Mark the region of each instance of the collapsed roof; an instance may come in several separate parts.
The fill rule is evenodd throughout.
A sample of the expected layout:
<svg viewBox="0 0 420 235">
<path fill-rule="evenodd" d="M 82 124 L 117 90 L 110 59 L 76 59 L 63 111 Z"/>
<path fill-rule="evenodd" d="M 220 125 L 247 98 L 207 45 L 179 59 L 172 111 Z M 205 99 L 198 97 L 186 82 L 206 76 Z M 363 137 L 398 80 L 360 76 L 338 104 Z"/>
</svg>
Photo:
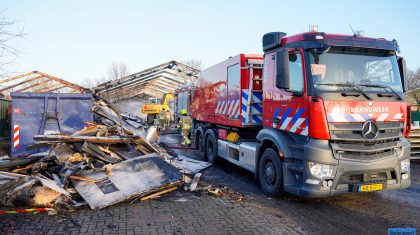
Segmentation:
<svg viewBox="0 0 420 235">
<path fill-rule="evenodd" d="M 0 79 L 0 93 L 6 96 L 9 96 L 11 92 L 43 92 L 66 93 L 85 93 L 85 88 L 75 84 L 68 82 L 64 80 L 42 72 L 38 71 L 33 71 L 5 79 Z"/>
<path fill-rule="evenodd" d="M 178 88 L 188 83 L 194 82 L 198 76 L 199 70 L 176 61 L 170 61 L 153 67 L 127 76 L 116 80 L 106 82 L 93 88 L 94 93 L 102 97 L 104 97 L 110 100 L 117 100 L 138 97 L 155 97 L 159 98 L 168 93 L 173 93 Z"/>
</svg>

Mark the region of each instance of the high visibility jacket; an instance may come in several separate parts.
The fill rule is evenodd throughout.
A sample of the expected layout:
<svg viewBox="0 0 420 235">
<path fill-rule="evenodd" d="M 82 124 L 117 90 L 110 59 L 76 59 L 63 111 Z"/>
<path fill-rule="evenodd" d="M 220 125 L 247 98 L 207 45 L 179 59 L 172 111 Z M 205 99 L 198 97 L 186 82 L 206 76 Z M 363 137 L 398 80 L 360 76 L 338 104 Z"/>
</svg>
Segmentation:
<svg viewBox="0 0 420 235">
<path fill-rule="evenodd" d="M 188 116 L 182 116 L 180 119 L 178 126 L 182 129 L 185 130 L 183 129 L 189 130 L 192 126 L 192 119 Z"/>
<path fill-rule="evenodd" d="M 166 114 L 165 110 L 162 110 L 159 114 L 159 119 L 164 120 L 165 118 L 165 112 Z"/>
<path fill-rule="evenodd" d="M 166 113 L 165 111 L 165 119 L 167 120 L 171 120 L 172 116 L 171 112 L 167 111 Z"/>
</svg>

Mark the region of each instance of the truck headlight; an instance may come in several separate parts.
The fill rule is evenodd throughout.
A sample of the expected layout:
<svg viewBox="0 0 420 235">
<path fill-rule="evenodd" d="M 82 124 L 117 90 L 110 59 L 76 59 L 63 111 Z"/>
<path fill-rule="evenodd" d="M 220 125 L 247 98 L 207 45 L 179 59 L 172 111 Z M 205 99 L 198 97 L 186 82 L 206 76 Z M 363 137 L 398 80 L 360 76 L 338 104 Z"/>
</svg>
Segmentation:
<svg viewBox="0 0 420 235">
<path fill-rule="evenodd" d="M 408 172 L 410 169 L 410 160 L 409 158 L 407 159 L 401 160 L 400 162 L 401 168 L 401 172 Z"/>
<path fill-rule="evenodd" d="M 311 162 L 308 161 L 308 167 L 310 171 L 311 175 L 318 178 L 331 177 L 333 176 L 333 166 L 331 165 L 317 163 Z"/>
</svg>

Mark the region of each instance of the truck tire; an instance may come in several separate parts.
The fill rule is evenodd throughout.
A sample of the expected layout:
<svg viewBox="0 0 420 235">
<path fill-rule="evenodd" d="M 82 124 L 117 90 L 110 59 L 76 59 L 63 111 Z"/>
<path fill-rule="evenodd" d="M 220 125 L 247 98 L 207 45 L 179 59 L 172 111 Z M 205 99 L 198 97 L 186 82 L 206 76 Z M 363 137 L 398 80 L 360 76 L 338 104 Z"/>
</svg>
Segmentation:
<svg viewBox="0 0 420 235">
<path fill-rule="evenodd" d="M 206 134 L 205 149 L 205 156 L 208 162 L 210 163 L 214 163 L 217 157 L 218 153 L 217 144 L 217 140 L 213 131 L 212 130 L 208 130 Z"/>
<path fill-rule="evenodd" d="M 276 151 L 271 148 L 267 148 L 263 153 L 260 160 L 259 165 L 259 179 L 262 190 L 266 195 L 270 196 L 274 196 L 278 194 L 282 190 L 283 186 L 283 176 L 282 163 Z"/>
<path fill-rule="evenodd" d="M 196 134 L 196 142 L 195 144 L 197 149 L 201 151 L 199 152 L 204 152 L 205 150 L 205 131 L 203 127 L 199 126 L 197 129 Z"/>
</svg>

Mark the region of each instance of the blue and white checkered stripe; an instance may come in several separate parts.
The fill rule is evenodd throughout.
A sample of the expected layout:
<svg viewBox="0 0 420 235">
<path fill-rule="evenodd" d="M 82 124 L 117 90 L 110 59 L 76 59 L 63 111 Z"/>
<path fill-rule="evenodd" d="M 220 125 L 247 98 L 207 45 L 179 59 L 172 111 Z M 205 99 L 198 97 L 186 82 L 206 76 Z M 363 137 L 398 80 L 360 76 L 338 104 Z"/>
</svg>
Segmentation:
<svg viewBox="0 0 420 235">
<path fill-rule="evenodd" d="M 249 112 L 251 119 L 250 123 L 257 124 L 262 124 L 262 116 L 257 114 L 262 114 L 262 92 L 252 92 L 252 94 L 251 103 L 252 103 L 250 112 Z M 243 89 L 241 95 L 242 93 L 242 102 L 241 107 L 242 113 L 241 111 L 242 124 L 246 124 L 249 122 L 248 118 L 246 114 L 247 110 L 249 107 L 247 106 L 248 102 L 249 93 L 247 89 Z"/>
<path fill-rule="evenodd" d="M 285 109 L 281 108 L 277 108 L 274 113 L 273 116 L 273 121 L 276 119 L 280 121 L 277 124 L 273 122 L 273 128 L 284 130 L 289 132 L 296 133 L 302 135 L 308 135 L 308 120 L 305 113 L 306 109 L 304 108 L 287 108 Z"/>
</svg>

